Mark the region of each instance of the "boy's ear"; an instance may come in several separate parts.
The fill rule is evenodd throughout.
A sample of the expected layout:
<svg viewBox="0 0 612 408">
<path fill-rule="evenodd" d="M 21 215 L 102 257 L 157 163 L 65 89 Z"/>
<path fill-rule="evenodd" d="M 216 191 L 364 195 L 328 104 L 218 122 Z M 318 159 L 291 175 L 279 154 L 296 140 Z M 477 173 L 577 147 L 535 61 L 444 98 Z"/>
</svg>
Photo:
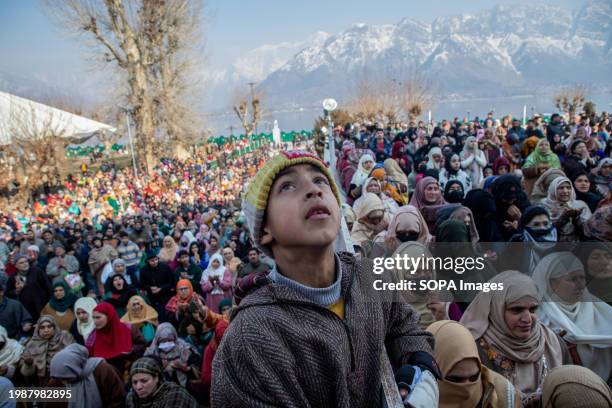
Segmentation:
<svg viewBox="0 0 612 408">
<path fill-rule="evenodd" d="M 268 227 L 266 226 L 262 228 L 262 233 L 260 241 L 261 245 L 264 246 L 271 244 L 273 240 L 273 237 Z"/>
</svg>

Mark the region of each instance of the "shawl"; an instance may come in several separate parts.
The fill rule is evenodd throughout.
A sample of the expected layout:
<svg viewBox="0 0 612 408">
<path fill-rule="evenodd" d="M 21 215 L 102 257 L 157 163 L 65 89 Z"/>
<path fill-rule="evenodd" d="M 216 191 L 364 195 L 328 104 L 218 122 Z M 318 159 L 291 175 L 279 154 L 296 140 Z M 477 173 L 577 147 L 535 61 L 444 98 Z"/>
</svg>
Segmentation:
<svg viewBox="0 0 612 408">
<path fill-rule="evenodd" d="M 47 367 L 53 356 L 68 345 L 73 343 L 73 337 L 66 331 L 60 330 L 53 318 L 48 315 L 43 315 L 38 320 L 32 338 L 29 339 L 25 345 L 25 352 L 34 359 L 34 365 L 38 376 L 43 377 L 47 375 Z M 51 323 L 54 328 L 54 336 L 50 339 L 43 339 L 39 334 L 39 328 L 41 324 L 46 322 Z"/>
<path fill-rule="evenodd" d="M 442 206 L 446 204 L 441 191 L 438 198 L 433 202 L 427 202 L 425 199 L 425 191 L 428 185 L 435 183 L 438 184 L 437 180 L 432 177 L 428 176 L 421 179 L 417 184 L 415 190 L 409 204 L 418 209 L 421 213 L 426 221 L 431 232 L 435 226 L 435 215 L 438 209 Z"/>
<path fill-rule="evenodd" d="M 392 219 L 386 231 L 385 240 L 396 240 L 396 234 L 397 230 L 415 232 L 419 234 L 416 241 L 425 245 L 430 242 L 432 238 L 428 230 L 427 224 L 418 209 L 411 205 L 401 206 Z"/>
<path fill-rule="evenodd" d="M 178 246 L 174 240 L 171 236 L 166 236 L 163 240 L 163 245 L 158 255 L 160 261 L 167 262 L 172 262 L 175 258 L 178 251 Z"/>
<path fill-rule="evenodd" d="M 371 155 L 367 154 L 363 154 L 359 160 L 358 167 L 351 180 L 351 184 L 356 186 L 360 186 L 369 175 L 370 171 L 365 169 L 362 165 L 367 161 L 375 162 Z"/>
<path fill-rule="evenodd" d="M 481 377 L 472 382 L 465 382 L 459 383 L 447 381 L 446 378 L 456 364 L 467 359 L 474 359 L 478 361 L 478 365 L 482 366 L 476 344 L 469 331 L 459 323 L 451 320 L 440 320 L 428 326 L 426 330 L 433 334 L 435 340 L 434 357 L 440 369 L 442 377 L 438 382 L 440 391 L 439 407 L 445 408 L 456 407 L 461 400 L 461 406 L 476 407 L 483 396 L 484 387 Z"/>
<path fill-rule="evenodd" d="M 416 186 L 415 191 L 410 201 L 410 204 L 420 210 L 424 207 L 429 206 L 439 206 L 445 204 L 442 194 L 442 191 L 436 201 L 432 202 L 427 202 L 425 199 L 425 190 L 429 185 L 434 183 L 438 184 L 438 181 L 432 177 L 428 176 L 423 178 L 418 182 Z"/>
<path fill-rule="evenodd" d="M 176 285 L 176 293 L 169 301 L 166 306 L 166 310 L 172 313 L 176 313 L 178 310 L 180 305 L 188 305 L 192 299 L 194 295 L 194 291 L 191 282 L 187 279 L 180 279 Z M 181 299 L 179 292 L 179 287 L 182 287 L 186 285 L 189 289 L 189 293 L 186 299 Z"/>
<path fill-rule="evenodd" d="M 366 193 L 363 197 L 363 201 L 360 206 L 356 209 L 356 214 L 357 220 L 354 224 L 351 233 L 351 238 L 356 245 L 362 245 L 366 242 L 374 239 L 378 233 L 387 228 L 388 224 L 388 215 L 385 211 L 383 221 L 376 225 L 373 225 L 367 221 L 367 215 L 374 211 L 384 211 L 385 209 L 383 202 L 378 196 L 372 193 Z"/>
<path fill-rule="evenodd" d="M 380 182 L 382 187 L 383 182 L 385 186 L 383 191 L 388 194 L 396 203 L 405 203 L 405 199 L 400 193 L 400 192 L 396 186 L 400 187 L 397 183 L 393 183 L 388 179 L 384 168 L 380 167 L 375 169 L 371 172 L 371 176 L 376 179 Z"/>
<path fill-rule="evenodd" d="M 612 241 L 612 206 L 608 205 L 597 209 L 584 226 L 584 231 L 585 235 L 594 239 L 601 241 L 608 242 Z"/>
<path fill-rule="evenodd" d="M 145 323 L 150 323 L 155 326 L 159 325 L 158 318 L 158 312 L 154 308 L 147 304 L 143 298 L 139 295 L 135 295 L 130 298 L 127 304 L 127 312 L 121 319 L 122 322 L 129 323 L 133 325 L 137 325 Z M 134 304 L 137 303 L 141 305 L 140 311 L 134 310 Z"/>
<path fill-rule="evenodd" d="M 540 175 L 540 176 L 536 181 L 533 188 L 529 199 L 531 203 L 536 204 L 540 202 L 547 197 L 548 193 L 548 189 L 553 180 L 559 177 L 565 177 L 565 173 L 561 170 L 557 168 L 550 168 Z"/>
<path fill-rule="evenodd" d="M 516 271 L 506 271 L 494 277 L 488 282 L 495 283 L 504 283 L 503 290 L 478 293 L 461 318 L 461 322 L 471 333 L 475 340 L 482 338 L 497 352 L 515 363 L 514 371 L 516 375 L 510 380 L 521 392 L 528 393 L 536 392 L 540 388 L 546 374 L 543 364 L 539 364 L 545 356 L 548 368 L 553 368 L 562 364 L 562 354 L 561 347 L 555 333 L 539 321 L 535 321 L 529 338 L 523 339 L 514 337 L 504 318 L 506 305 L 525 297 L 529 297 L 538 300 L 538 291 L 533 280 L 526 275 Z"/>
<path fill-rule="evenodd" d="M 190 345 L 178 336 L 176 329 L 170 323 L 166 322 L 160 324 L 157 329 L 153 340 L 151 344 L 145 352 L 144 356 L 154 356 L 160 358 L 163 364 L 164 373 L 170 376 L 175 373 L 181 386 L 186 386 L 188 379 L 187 375 L 182 371 L 171 366 L 173 362 L 177 361 L 184 365 L 188 364 L 190 356 L 194 351 Z M 164 351 L 158 347 L 164 341 L 174 341 L 175 347 L 168 351 Z"/>
<path fill-rule="evenodd" d="M 113 358 L 121 355 L 131 353 L 132 349 L 132 337 L 131 328 L 127 325 L 121 322 L 113 306 L 105 301 L 95 307 L 94 311 L 107 315 L 107 323 L 103 328 L 95 330 L 86 341 L 90 354 L 95 357 L 101 357 L 107 359 Z"/>
<path fill-rule="evenodd" d="M 596 298 L 585 288 L 579 301 L 572 304 L 562 301 L 555 293 L 550 284 L 551 279 L 559 278 L 576 271 L 585 271 L 582 263 L 576 256 L 569 252 L 558 252 L 546 256 L 539 262 L 534 271 L 533 277 L 538 287 L 538 299 L 542 301 L 538 313 L 543 323 L 553 328 L 566 331 L 565 339 L 574 344 L 578 344 L 578 352 L 584 365 L 590 368 L 604 378 L 609 376 L 612 365 L 612 334 L 608 328 L 612 319 L 612 307 Z"/>
<path fill-rule="evenodd" d="M 435 147 L 431 148 L 427 155 L 428 159 L 426 166 L 427 169 L 435 169 L 439 170 L 440 168 L 440 162 L 435 162 L 433 158 L 435 154 L 441 157 L 442 157 L 442 152 L 440 148 L 438 147 Z"/>
<path fill-rule="evenodd" d="M 48 305 L 56 311 L 62 313 L 69 309 L 73 307 L 77 299 L 71 292 L 67 284 L 63 281 L 58 281 L 52 285 L 53 290 L 58 287 L 62 287 L 64 290 L 64 297 L 61 299 L 57 299 L 53 293 Z"/>
<path fill-rule="evenodd" d="M 540 153 L 540 145 L 544 142 L 549 143 L 547 139 L 540 139 L 537 143 L 535 149 L 529 155 L 524 163 L 523 168 L 529 168 L 538 166 L 543 164 L 548 165 L 552 168 L 560 169 L 561 165 L 558 157 L 555 153 L 550 150 L 550 146 L 546 153 Z"/>
<path fill-rule="evenodd" d="M 203 271 L 201 280 L 200 281 L 200 285 L 209 281 L 209 277 L 218 277 L 220 282 L 223 278 L 226 268 L 224 264 L 224 259 L 219 253 L 215 253 L 211 258 L 208 264 L 208 267 Z M 223 293 L 223 289 L 219 288 L 214 288 L 211 294 L 215 295 Z M 213 268 L 212 263 L 215 259 L 219 261 L 219 265 L 217 268 Z"/>
<path fill-rule="evenodd" d="M 156 391 L 151 395 L 143 399 L 139 398 L 133 390 L 128 394 L 127 401 L 127 408 L 166 408 L 171 407 L 194 408 L 199 408 L 200 406 L 184 387 L 172 382 L 164 381 L 160 378 L 160 384 Z"/>
<path fill-rule="evenodd" d="M 70 408 L 81 408 L 90 407 L 95 408 L 102 407 L 102 399 L 94 376 L 94 372 L 98 365 L 104 360 L 101 358 L 89 358 L 89 354 L 86 348 L 78 344 L 71 344 L 55 355 L 51 361 L 50 366 L 50 375 L 55 378 L 69 380 L 69 383 L 65 386 L 73 393 L 67 406 Z"/>
<path fill-rule="evenodd" d="M 75 317 L 76 315 L 77 329 L 78 333 L 86 340 L 90 334 L 95 328 L 95 326 L 92 315 L 93 311 L 97 305 L 96 301 L 92 298 L 87 296 L 79 299 L 75 302 L 74 309 Z M 88 314 L 88 320 L 86 323 L 82 323 L 78 318 L 77 313 L 78 309 L 82 309 L 84 311 Z"/>
<path fill-rule="evenodd" d="M 386 172 L 390 179 L 398 183 L 402 184 L 406 186 L 408 185 L 408 179 L 406 174 L 402 170 L 396 160 L 390 159 L 386 159 L 384 162 L 384 168 Z"/>
<path fill-rule="evenodd" d="M 455 220 L 463 222 L 466 226 L 468 230 L 471 242 L 475 243 L 479 241 L 480 237 L 476 226 L 476 222 L 473 213 L 468 207 L 457 204 L 440 207 L 436 214 L 437 221 L 436 222 L 436 230 L 445 220 Z"/>
<path fill-rule="evenodd" d="M 547 198 L 543 200 L 541 204 L 549 211 L 551 218 L 553 222 L 558 220 L 566 209 L 582 209 L 582 213 L 579 217 L 584 224 L 588 221 L 592 214 L 585 202 L 576 199 L 576 193 L 570 180 L 566 177 L 558 177 L 553 180 L 549 186 Z M 568 183 L 571 188 L 570 200 L 567 202 L 562 202 L 558 200 L 557 189 L 562 183 Z M 573 233 L 574 229 L 573 223 L 569 222 L 560 228 L 559 232 L 564 235 L 569 235 Z"/>
<path fill-rule="evenodd" d="M 25 348 L 17 341 L 8 337 L 8 334 L 6 330 L 3 326 L 0 326 L 0 343 L 4 343 L 4 347 L 0 351 L 0 366 L 6 366 L 14 364 L 18 362 Z"/>
<path fill-rule="evenodd" d="M 565 365 L 551 370 L 544 383 L 541 403 L 543 408 L 607 408 L 612 406 L 612 395 L 608 386 L 603 379 L 587 368 L 575 365 Z"/>
</svg>

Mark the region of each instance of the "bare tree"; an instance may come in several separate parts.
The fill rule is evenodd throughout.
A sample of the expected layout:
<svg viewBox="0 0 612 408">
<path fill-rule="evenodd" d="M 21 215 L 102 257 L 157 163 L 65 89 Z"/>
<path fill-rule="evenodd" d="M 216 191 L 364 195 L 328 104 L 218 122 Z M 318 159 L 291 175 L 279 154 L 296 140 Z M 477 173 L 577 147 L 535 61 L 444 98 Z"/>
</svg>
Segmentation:
<svg viewBox="0 0 612 408">
<path fill-rule="evenodd" d="M 66 119 L 54 111 L 42 112 L 38 111 L 32 106 L 11 106 L 8 124 L 4 123 L 4 128 L 11 136 L 11 140 L 0 149 L 2 153 L 2 160 L 0 160 L 0 168 L 8 176 L 2 178 L 1 186 L 4 191 L 17 190 L 16 199 L 10 200 L 7 204 L 11 207 L 23 205 L 29 201 L 33 191 L 45 185 L 49 186 L 59 183 L 62 170 L 62 165 L 65 161 L 65 150 L 70 142 L 66 137 Z"/>
<path fill-rule="evenodd" d="M 364 75 L 357 80 L 357 84 L 353 93 L 349 98 L 347 105 L 348 112 L 355 118 L 362 122 L 377 122 L 383 125 L 393 124 L 398 120 L 400 111 L 400 96 L 398 87 L 395 81 L 389 78 L 383 79 L 373 79 L 367 75 Z"/>
<path fill-rule="evenodd" d="M 262 105 L 263 93 L 259 90 L 252 87 L 250 91 L 237 88 L 234 92 L 232 99 L 232 107 L 244 129 L 246 135 L 252 135 L 262 117 Z"/>
<path fill-rule="evenodd" d="M 553 97 L 553 101 L 558 109 L 569 114 L 570 118 L 582 109 L 586 100 L 588 91 L 586 87 L 582 85 L 577 85 L 577 86 L 561 88 Z"/>
<path fill-rule="evenodd" d="M 417 71 L 412 71 L 407 74 L 399 84 L 400 94 L 400 108 L 410 122 L 416 120 L 423 112 L 432 107 L 435 102 L 435 94 L 434 87 L 430 79 L 424 74 Z"/>
<path fill-rule="evenodd" d="M 188 89 L 187 72 L 195 60 L 189 57 L 190 53 L 199 42 L 196 35 L 200 30 L 202 0 L 71 0 L 60 1 L 46 0 L 47 12 L 55 22 L 70 32 L 84 37 L 93 51 L 96 60 L 105 66 L 109 64 L 118 70 L 125 84 L 123 97 L 131 107 L 136 133 L 136 143 L 140 157 L 150 171 L 156 163 L 155 147 L 162 140 L 172 143 L 180 140 L 182 134 L 191 122 L 187 118 L 191 116 L 184 99 Z"/>
</svg>

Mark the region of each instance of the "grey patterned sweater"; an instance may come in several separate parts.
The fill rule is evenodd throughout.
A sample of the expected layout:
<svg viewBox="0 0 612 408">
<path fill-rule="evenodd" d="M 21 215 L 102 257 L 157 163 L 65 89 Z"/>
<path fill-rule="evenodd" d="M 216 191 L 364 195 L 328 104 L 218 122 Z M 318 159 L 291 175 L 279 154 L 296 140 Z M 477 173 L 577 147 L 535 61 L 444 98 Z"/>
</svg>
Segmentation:
<svg viewBox="0 0 612 408">
<path fill-rule="evenodd" d="M 353 256 L 346 253 L 340 253 L 342 276 L 341 291 L 345 306 L 345 319 L 341 320 L 334 312 L 312 302 L 291 288 L 271 283 L 257 289 L 246 297 L 233 313 L 231 322 L 216 353 L 213 364 L 211 397 L 212 407 L 352 407 L 382 407 L 381 367 L 380 358 L 384 343 L 394 370 L 406 363 L 411 354 L 418 351 L 432 353 L 433 337 L 427 332 L 420 330 L 417 324 L 418 316 L 412 308 L 402 301 L 393 302 L 383 301 L 369 289 L 374 278 L 371 263 L 357 264 Z"/>
</svg>

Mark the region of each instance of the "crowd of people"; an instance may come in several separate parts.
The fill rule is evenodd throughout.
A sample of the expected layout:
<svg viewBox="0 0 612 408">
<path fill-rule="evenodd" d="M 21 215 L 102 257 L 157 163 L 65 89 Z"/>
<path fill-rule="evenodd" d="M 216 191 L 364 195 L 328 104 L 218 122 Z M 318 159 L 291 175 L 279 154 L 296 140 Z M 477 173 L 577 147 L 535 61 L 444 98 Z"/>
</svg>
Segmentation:
<svg viewBox="0 0 612 408">
<path fill-rule="evenodd" d="M 150 175 L 107 164 L 94 174 L 86 169 L 65 179 L 62 185 L 36 195 L 29 207 L 2 213 L 0 220 L 0 407 L 11 387 L 69 387 L 75 395 L 70 407 L 165 407 L 230 406 L 264 406 L 275 395 L 280 406 L 319 406 L 308 398 L 320 384 L 338 390 L 333 403 L 320 393 L 320 406 L 345 406 L 353 394 L 378 389 L 365 377 L 338 380 L 331 371 L 280 374 L 288 365 L 299 371 L 301 355 L 281 354 L 288 347 L 304 348 L 304 359 L 344 370 L 379 360 L 358 351 L 364 337 L 350 346 L 350 357 L 335 358 L 332 349 L 317 348 L 317 337 L 336 339 L 329 319 L 352 320 L 347 304 L 321 301 L 332 313 L 323 314 L 320 333 L 304 330 L 302 341 L 284 336 L 282 327 L 259 326 L 258 353 L 233 356 L 239 345 L 235 317 L 248 315 L 255 325 L 257 307 L 270 307 L 270 313 L 289 327 L 309 324 L 312 314 L 277 314 L 269 297 L 252 293 L 269 282 L 317 298 L 325 295 L 287 278 L 270 248 L 258 214 L 269 222 L 271 206 L 244 208 L 246 184 L 267 194 L 271 185 L 253 185 L 253 177 L 280 177 L 264 166 L 282 156 L 279 147 L 264 143 L 254 151 L 209 166 L 210 159 L 205 152 L 187 160 L 163 159 Z M 403 300 L 411 309 L 392 309 L 384 315 L 396 323 L 407 319 L 402 313 L 414 313 L 419 333 L 413 351 L 428 350 L 438 364 L 415 363 L 393 367 L 402 398 L 410 393 L 413 406 L 426 406 L 426 397 L 415 396 L 420 376 L 413 370 L 406 380 L 406 366 L 436 373 L 440 407 L 609 407 L 612 364 L 612 145 L 610 117 L 606 114 L 565 118 L 555 113 L 547 124 L 537 115 L 524 126 L 515 117 L 494 118 L 492 112 L 483 120 L 444 120 L 435 127 L 420 121 L 387 128 L 378 125 L 348 124 L 335 130 L 337 193 L 358 261 L 376 256 L 429 255 L 431 243 L 460 243 L 456 254 L 484 254 L 488 260 L 486 271 L 476 279 L 504 284 L 503 291 L 481 292 L 469 301 L 441 298 L 436 292 L 406 292 Z M 275 365 L 233 371 L 222 364 L 245 364 L 278 347 L 261 343 L 271 338 L 282 338 Z M 287 166 L 317 161 L 286 151 Z M 290 229 L 294 211 L 277 210 Z M 295 303 L 301 299 L 288 292 L 273 294 Z M 418 278 L 435 278 L 440 271 L 420 271 Z M 344 265 L 333 286 L 340 290 Z M 339 332 L 355 330 L 347 323 Z"/>
<path fill-rule="evenodd" d="M 547 123 L 538 115 L 523 125 L 519 119 L 507 116 L 496 120 L 490 112 L 485 119 L 443 121 L 433 128 L 423 122 L 404 124 L 397 129 L 351 124 L 335 129 L 336 170 L 347 200 L 342 209 L 356 252 L 367 259 L 379 256 L 484 256 L 488 264 L 471 280 L 504 284 L 504 291 L 481 292 L 468 301 L 449 299 L 437 291 L 405 292 L 405 298 L 419 313 L 419 327 L 435 334 L 435 356 L 443 375 L 440 383 L 440 406 L 457 406 L 459 395 L 470 400 L 461 406 L 508 406 L 485 398 L 487 388 L 516 391 L 518 403 L 528 407 L 547 406 L 610 406 L 609 386 L 612 381 L 612 211 L 612 144 L 610 118 L 606 112 L 597 116 L 578 115 L 568 120 L 559 114 L 553 114 Z M 542 401 L 548 376 L 570 364 L 588 368 L 574 372 L 598 381 L 599 392 L 606 396 L 599 405 L 591 400 L 575 405 Z M 435 279 L 446 271 L 429 271 L 412 275 L 397 270 L 397 279 Z M 476 386 L 479 365 L 481 376 Z"/>
</svg>

